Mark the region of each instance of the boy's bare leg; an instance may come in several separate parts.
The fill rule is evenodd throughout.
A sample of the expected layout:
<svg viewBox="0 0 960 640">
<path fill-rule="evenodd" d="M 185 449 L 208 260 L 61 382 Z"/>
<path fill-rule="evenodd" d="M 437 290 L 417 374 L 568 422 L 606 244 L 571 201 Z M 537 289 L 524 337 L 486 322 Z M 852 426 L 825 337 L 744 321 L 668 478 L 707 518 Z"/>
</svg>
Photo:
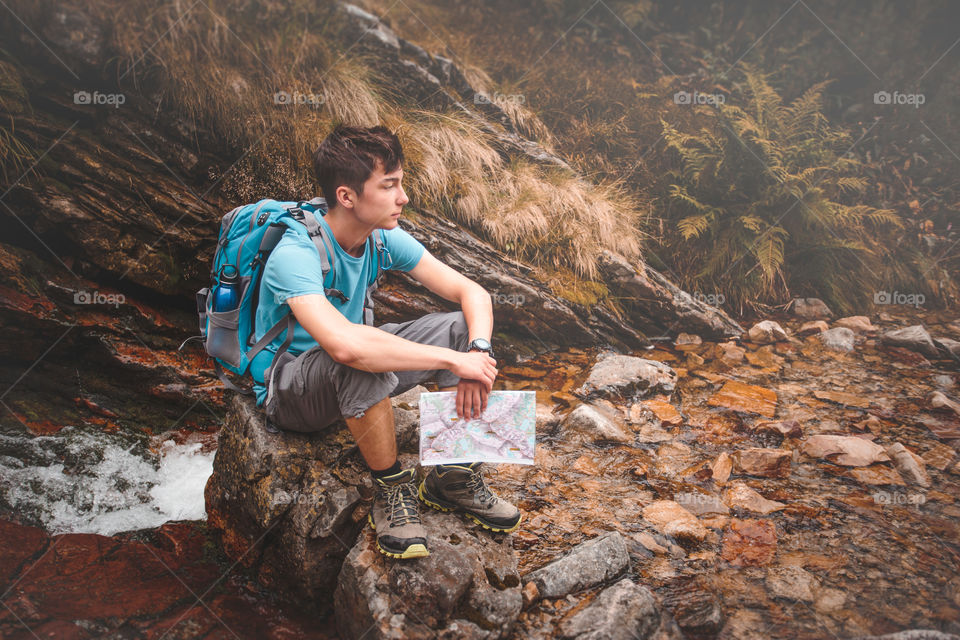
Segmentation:
<svg viewBox="0 0 960 640">
<path fill-rule="evenodd" d="M 361 418 L 344 418 L 365 461 L 372 472 L 375 495 L 368 517 L 369 522 L 376 532 L 377 547 L 380 552 L 392 558 L 417 558 L 429 555 L 427 544 L 427 533 L 421 521 L 417 492 L 415 467 L 398 471 L 390 469 L 397 463 L 397 447 L 393 409 L 390 397 L 386 397 L 365 411 Z"/>
<path fill-rule="evenodd" d="M 371 470 L 382 470 L 390 468 L 397 459 L 397 448 L 394 415 L 390 397 L 386 397 L 379 402 L 369 408 L 361 418 L 345 418 L 346 423 L 357 444 L 366 463 Z"/>
</svg>

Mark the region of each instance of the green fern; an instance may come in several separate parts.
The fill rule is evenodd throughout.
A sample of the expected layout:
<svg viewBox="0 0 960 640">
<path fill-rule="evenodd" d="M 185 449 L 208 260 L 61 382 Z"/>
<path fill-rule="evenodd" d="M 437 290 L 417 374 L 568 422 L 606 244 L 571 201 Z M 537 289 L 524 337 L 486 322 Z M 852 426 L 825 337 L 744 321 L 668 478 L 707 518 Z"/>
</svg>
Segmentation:
<svg viewBox="0 0 960 640">
<path fill-rule="evenodd" d="M 858 306 L 850 291 L 863 298 L 873 287 L 886 253 L 868 227 L 901 227 L 903 223 L 895 212 L 852 200 L 866 195 L 868 184 L 855 157 L 845 154 L 853 143 L 847 131 L 831 126 L 821 111 L 822 95 L 829 82 L 814 84 L 789 104 L 785 104 L 764 74 L 746 65 L 732 97 L 725 103 L 696 113 L 697 130 L 660 120 L 666 152 L 680 163 L 665 172 L 666 215 L 675 231 L 669 238 L 683 285 L 694 291 L 705 290 L 722 291 L 733 308 L 758 303 L 781 303 L 799 294 L 821 297 L 843 311 Z"/>
</svg>

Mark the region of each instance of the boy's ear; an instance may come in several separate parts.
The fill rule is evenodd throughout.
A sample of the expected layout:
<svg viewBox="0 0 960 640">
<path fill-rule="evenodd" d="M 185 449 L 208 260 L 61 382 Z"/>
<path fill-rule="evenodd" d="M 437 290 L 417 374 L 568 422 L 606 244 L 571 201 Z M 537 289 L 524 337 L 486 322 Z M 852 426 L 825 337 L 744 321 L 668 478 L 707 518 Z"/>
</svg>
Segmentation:
<svg viewBox="0 0 960 640">
<path fill-rule="evenodd" d="M 346 208 L 352 208 L 356 201 L 356 194 L 351 188 L 344 185 L 342 185 L 336 189 L 337 202 Z"/>
</svg>

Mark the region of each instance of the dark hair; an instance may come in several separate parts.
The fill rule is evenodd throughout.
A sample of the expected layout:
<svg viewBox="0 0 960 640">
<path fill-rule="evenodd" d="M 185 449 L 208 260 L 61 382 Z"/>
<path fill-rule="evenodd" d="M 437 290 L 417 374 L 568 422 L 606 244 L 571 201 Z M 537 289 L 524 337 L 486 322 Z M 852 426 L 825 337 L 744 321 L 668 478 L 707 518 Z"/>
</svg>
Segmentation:
<svg viewBox="0 0 960 640">
<path fill-rule="evenodd" d="M 337 205 L 336 191 L 339 186 L 344 185 L 353 189 L 358 195 L 362 193 L 364 182 L 373 174 L 377 160 L 381 163 L 385 172 L 395 171 L 404 160 L 399 138 L 385 127 L 379 126 L 369 128 L 351 127 L 340 125 L 324 139 L 314 154 L 313 162 L 315 176 L 330 209 Z"/>
</svg>

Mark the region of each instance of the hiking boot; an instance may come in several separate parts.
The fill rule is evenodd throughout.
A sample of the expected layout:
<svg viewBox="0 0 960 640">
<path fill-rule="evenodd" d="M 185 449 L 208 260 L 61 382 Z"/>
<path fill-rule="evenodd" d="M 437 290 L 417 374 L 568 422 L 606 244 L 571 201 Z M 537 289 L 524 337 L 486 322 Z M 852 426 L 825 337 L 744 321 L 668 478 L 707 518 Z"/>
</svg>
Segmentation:
<svg viewBox="0 0 960 640">
<path fill-rule="evenodd" d="M 463 513 L 486 529 L 497 532 L 510 532 L 518 527 L 522 516 L 519 510 L 513 505 L 491 492 L 483 478 L 481 469 L 482 463 L 476 462 L 470 464 L 448 465 L 435 465 L 419 487 L 419 496 L 428 506 L 441 511 L 458 511 Z"/>
<path fill-rule="evenodd" d="M 368 517 L 368 521 L 377 534 L 377 547 L 380 552 L 392 558 L 414 558 L 428 556 L 429 552 L 426 545 L 426 531 L 421 522 L 417 498 L 416 469 L 412 468 L 384 478 L 373 478 L 376 491 L 372 508 Z"/>
</svg>

